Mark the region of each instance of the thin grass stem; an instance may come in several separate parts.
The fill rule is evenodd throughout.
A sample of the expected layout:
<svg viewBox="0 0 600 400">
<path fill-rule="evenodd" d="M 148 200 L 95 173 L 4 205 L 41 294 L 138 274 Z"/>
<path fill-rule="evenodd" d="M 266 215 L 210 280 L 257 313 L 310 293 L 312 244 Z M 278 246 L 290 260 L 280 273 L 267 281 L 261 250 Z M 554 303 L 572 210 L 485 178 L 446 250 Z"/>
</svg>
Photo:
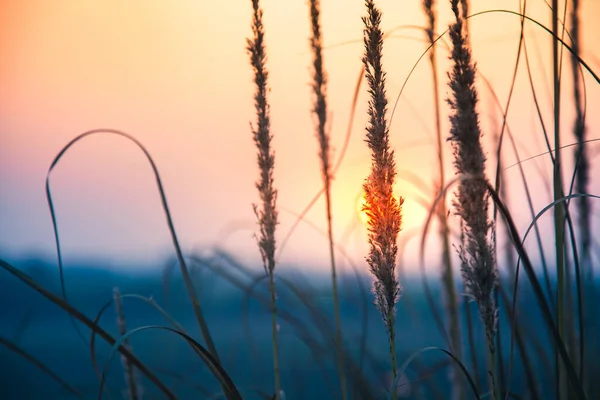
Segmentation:
<svg viewBox="0 0 600 400">
<path fill-rule="evenodd" d="M 326 204 L 327 230 L 327 237 L 329 245 L 334 315 L 336 332 L 335 337 L 339 378 L 342 400 L 346 400 L 348 396 L 343 349 L 337 276 L 333 234 L 331 194 L 331 182 L 332 176 L 330 150 L 330 138 L 327 132 L 327 107 L 326 92 L 327 78 L 323 66 L 322 43 L 322 37 L 320 21 L 320 0 L 309 0 L 312 37 L 310 41 L 311 48 L 313 55 L 313 79 L 312 86 L 314 94 L 314 101 L 313 112 L 317 118 L 317 136 L 320 150 L 319 155 L 321 166 Z"/>
</svg>

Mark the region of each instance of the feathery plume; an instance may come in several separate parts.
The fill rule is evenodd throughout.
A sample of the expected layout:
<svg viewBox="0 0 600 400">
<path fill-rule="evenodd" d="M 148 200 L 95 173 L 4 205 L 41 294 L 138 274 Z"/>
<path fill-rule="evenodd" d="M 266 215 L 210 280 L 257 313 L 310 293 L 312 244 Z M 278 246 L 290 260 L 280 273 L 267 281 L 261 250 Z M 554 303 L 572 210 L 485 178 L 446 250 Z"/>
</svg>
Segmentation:
<svg viewBox="0 0 600 400">
<path fill-rule="evenodd" d="M 452 95 L 448 102 L 452 108 L 450 140 L 454 151 L 454 166 L 457 173 L 466 176 L 459 184 L 456 201 L 452 202 L 456 213 L 463 221 L 464 238 L 460 247 L 461 270 L 466 293 L 471 299 L 477 302 L 480 314 L 485 326 L 489 349 L 492 354 L 495 352 L 494 339 L 497 323 L 497 308 L 492 296 L 494 288 L 497 284 L 498 278 L 490 235 L 493 230 L 488 214 L 489 197 L 487 191 L 485 168 L 486 159 L 481 144 L 481 134 L 478 114 L 476 108 L 478 97 L 474 82 L 476 69 L 464 33 L 464 17 L 459 11 L 459 0 L 451 0 L 451 7 L 457 21 L 450 27 L 449 32 L 452 44 L 452 69 L 449 75 Z"/>
<path fill-rule="evenodd" d="M 370 98 L 368 106 L 369 121 L 366 130 L 366 141 L 371 152 L 371 172 L 364 184 L 365 202 L 363 209 L 368 217 L 368 241 L 370 249 L 367 261 L 375 278 L 373 288 L 375 299 L 374 304 L 381 314 L 389 335 L 393 377 L 396 378 L 394 320 L 395 322 L 395 305 L 399 297 L 401 288 L 396 275 L 397 237 L 401 228 L 401 212 L 402 198 L 396 199 L 393 193 L 396 170 L 393 151 L 389 145 L 389 130 L 386 117 L 387 103 L 385 88 L 385 73 L 382 67 L 383 33 L 380 27 L 381 13 L 374 4 L 373 0 L 365 0 L 368 16 L 363 18 L 365 52 L 363 60 Z"/>
<path fill-rule="evenodd" d="M 277 192 L 273 184 L 274 154 L 271 148 L 271 141 L 269 108 L 266 96 L 268 73 L 266 66 L 266 52 L 264 42 L 264 29 L 262 21 L 263 13 L 258 0 L 252 0 L 254 13 L 252 22 L 253 38 L 247 40 L 247 49 L 250 54 L 251 62 L 254 72 L 254 81 L 256 85 L 256 91 L 254 96 L 257 119 L 257 126 L 252 128 L 253 138 L 258 150 L 257 160 L 260 172 L 260 178 L 256 184 L 263 208 L 254 205 L 254 209 L 257 216 L 260 229 L 259 247 L 266 272 L 272 274 L 275 267 L 275 228 L 277 224 L 276 198 Z"/>
<path fill-rule="evenodd" d="M 252 128 L 253 138 L 258 150 L 257 158 L 260 174 L 259 180 L 256 184 L 261 202 L 261 207 L 253 205 L 258 222 L 260 232 L 258 240 L 258 244 L 266 274 L 268 274 L 271 305 L 274 378 L 275 399 L 280 399 L 281 393 L 277 334 L 278 328 L 277 321 L 276 296 L 274 276 L 275 262 L 275 250 L 276 246 L 275 233 L 278 217 L 276 206 L 277 191 L 274 187 L 273 173 L 274 169 L 274 154 L 271 147 L 272 136 L 270 132 L 270 125 L 269 106 L 266 98 L 268 73 L 266 66 L 266 53 L 264 39 L 263 13 L 258 0 L 252 0 L 253 12 L 252 27 L 253 37 L 247 40 L 247 50 L 250 56 L 250 62 L 254 72 L 254 79 L 256 90 L 254 96 L 257 119 L 256 127 Z"/>
<path fill-rule="evenodd" d="M 444 297 L 444 308 L 448 329 L 451 349 L 457 355 L 462 355 L 462 343 L 460 333 L 460 324 L 459 305 L 451 255 L 450 232 L 448 225 L 448 217 L 445 192 L 444 192 L 436 210 L 437 217 L 439 221 L 439 236 L 443 246 L 441 279 Z M 427 26 L 426 33 L 429 45 L 432 47 L 429 53 L 429 58 L 431 66 L 436 132 L 437 158 L 439 173 L 439 192 L 443 189 L 445 182 L 445 169 L 443 146 L 438 78 L 435 35 L 436 27 L 436 0 L 423 0 L 423 10 L 427 18 Z M 459 376 L 461 372 L 456 368 L 449 368 L 449 379 L 451 383 L 452 390 L 451 399 L 463 399 L 464 395 L 462 380 Z"/>
<path fill-rule="evenodd" d="M 343 347 L 339 306 L 337 279 L 332 222 L 331 189 L 330 137 L 326 130 L 327 126 L 327 107 L 326 94 L 327 78 L 323 67 L 322 44 L 322 39 L 320 21 L 320 0 L 310 0 L 309 4 L 312 35 L 310 39 L 310 44 L 314 59 L 313 62 L 312 87 L 314 95 L 314 106 L 312 111 L 316 115 L 318 123 L 317 128 L 317 137 L 319 144 L 319 157 L 321 161 L 322 174 L 324 183 L 328 229 L 328 237 L 332 278 L 332 285 L 336 334 L 336 348 L 342 400 L 347 399 L 346 380 L 343 353 Z"/>
</svg>

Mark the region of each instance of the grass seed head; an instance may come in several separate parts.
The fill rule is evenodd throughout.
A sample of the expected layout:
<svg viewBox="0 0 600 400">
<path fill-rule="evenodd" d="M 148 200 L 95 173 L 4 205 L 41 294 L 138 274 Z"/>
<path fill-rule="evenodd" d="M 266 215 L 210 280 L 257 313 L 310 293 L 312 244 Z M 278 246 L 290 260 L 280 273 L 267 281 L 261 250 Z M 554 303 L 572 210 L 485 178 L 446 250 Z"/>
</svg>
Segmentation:
<svg viewBox="0 0 600 400">
<path fill-rule="evenodd" d="M 493 289 L 497 285 L 498 279 L 493 248 L 490 237 L 492 226 L 488 214 L 489 199 L 485 173 L 486 158 L 481 145 L 481 133 L 478 114 L 476 109 L 478 97 L 475 85 L 476 68 L 472 58 L 465 33 L 464 14 L 459 11 L 459 0 L 452 0 L 451 5 L 456 21 L 449 29 L 452 46 L 452 68 L 449 74 L 451 95 L 448 101 L 452 109 L 450 138 L 454 153 L 454 166 L 457 173 L 465 177 L 459 184 L 456 198 L 453 203 L 455 212 L 463 221 L 463 239 L 459 249 L 462 275 L 466 293 L 471 299 L 477 302 L 481 317 L 485 325 L 490 350 L 494 351 L 493 344 L 497 323 L 497 308 L 492 297 Z"/>
<path fill-rule="evenodd" d="M 393 326 L 395 315 L 395 305 L 399 297 L 401 288 L 395 272 L 396 259 L 398 250 L 397 237 L 401 227 L 401 207 L 403 200 L 394 198 L 393 189 L 396 172 L 394 154 L 389 145 L 389 130 L 386 119 L 387 103 L 385 88 L 385 73 L 382 67 L 383 33 L 380 28 L 381 13 L 375 6 L 372 0 L 366 0 L 368 16 L 363 18 L 365 53 L 363 59 L 370 98 L 368 106 L 369 121 L 366 130 L 366 141 L 371 152 L 371 172 L 364 184 L 365 202 L 363 209 L 368 218 L 368 241 L 370 249 L 366 260 L 375 278 L 374 283 L 375 305 L 380 312 L 389 331 Z"/>
</svg>

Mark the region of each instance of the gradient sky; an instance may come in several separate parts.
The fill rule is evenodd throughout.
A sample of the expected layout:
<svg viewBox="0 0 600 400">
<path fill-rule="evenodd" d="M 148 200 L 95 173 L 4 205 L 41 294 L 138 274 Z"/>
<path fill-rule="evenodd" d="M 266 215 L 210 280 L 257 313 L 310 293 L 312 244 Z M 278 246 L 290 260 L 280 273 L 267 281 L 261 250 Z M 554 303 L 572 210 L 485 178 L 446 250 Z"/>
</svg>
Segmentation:
<svg viewBox="0 0 600 400">
<path fill-rule="evenodd" d="M 260 261 L 253 236 L 255 219 L 251 204 L 258 200 L 254 183 L 257 178 L 256 158 L 249 123 L 254 121 L 252 74 L 244 41 L 250 35 L 251 1 L 147 0 L 3 0 L 0 15 L 0 254 L 18 255 L 32 252 L 54 254 L 52 227 L 45 197 L 45 177 L 52 159 L 70 139 L 89 129 L 114 127 L 132 134 L 148 148 L 162 176 L 177 231 L 185 252 L 218 244 L 251 262 Z M 85 139 L 68 152 L 52 174 L 51 183 L 66 263 L 82 256 L 99 256 L 114 263 L 129 261 L 154 262 L 170 250 L 170 239 L 150 167 L 136 146 L 111 134 Z M 308 6 L 305 1 L 263 0 L 268 60 L 271 110 L 280 211 L 279 240 L 287 233 L 295 217 L 320 189 L 321 181 L 311 104 Z M 413 183 L 414 174 L 431 190 L 436 177 L 431 72 L 426 57 L 411 76 L 394 114 L 391 135 L 400 175 L 397 193 L 405 197 L 403 242 L 408 240 L 406 260 L 416 260 L 417 240 L 426 212 L 419 200 L 431 201 L 431 194 Z M 361 68 L 363 0 L 322 0 L 322 15 L 332 143 L 336 159 L 343 145 L 354 89 Z M 364 140 L 366 89 L 362 86 L 348 151 L 333 184 L 334 235 L 343 242 L 349 255 L 364 268 L 365 230 L 357 218 L 357 206 L 362 184 L 371 162 Z M 488 14 L 471 19 L 471 39 L 479 72 L 487 78 L 505 107 L 517 52 L 519 18 L 504 14 Z M 384 67 L 388 74 L 390 111 L 411 68 L 425 49 L 423 32 L 413 28 L 425 24 L 420 1 L 379 0 L 385 32 L 404 25 L 384 46 Z M 524 66 L 520 69 L 508 120 L 522 158 L 544 152 L 544 144 Z M 526 32 L 536 88 L 546 125 L 551 133 L 552 115 L 550 39 L 547 33 L 529 23 Z M 283 263 L 326 269 L 328 247 L 324 236 L 308 224 L 301 224 L 280 257 Z M 600 1 L 582 1 L 582 56 L 595 70 L 600 72 Z M 538 212 L 551 199 L 546 187 L 550 181 L 550 162 L 547 156 L 524 164 Z M 487 87 L 479 80 L 481 122 L 490 165 L 496 161 L 491 144 L 500 117 Z M 587 123 L 589 138 L 600 138 L 600 87 L 587 72 L 583 74 L 587 87 Z M 517 167 L 507 171 L 513 209 L 522 230 L 530 222 Z M 563 97 L 563 143 L 573 143 L 570 62 L 565 58 Z M 518 1 L 488 0 L 474 2 L 472 12 L 503 8 L 518 10 Z M 549 26 L 550 10 L 542 0 L 528 1 L 528 14 Z M 306 218 L 319 229 L 325 229 L 324 203 L 320 200 Z M 442 46 L 438 49 L 441 93 L 446 96 L 447 50 Z M 447 2 L 440 1 L 440 31 L 451 21 Z M 598 157 L 593 158 L 592 193 L 598 186 Z M 515 162 L 515 153 L 507 147 L 503 154 L 506 166 Z M 572 149 L 566 150 L 565 176 L 570 176 Z M 452 176 L 450 148 L 446 142 L 447 176 Z M 448 108 L 444 105 L 444 132 L 448 131 Z M 590 152 L 597 154 L 598 145 L 592 144 Z M 427 254 L 435 261 L 435 251 Z"/>
</svg>

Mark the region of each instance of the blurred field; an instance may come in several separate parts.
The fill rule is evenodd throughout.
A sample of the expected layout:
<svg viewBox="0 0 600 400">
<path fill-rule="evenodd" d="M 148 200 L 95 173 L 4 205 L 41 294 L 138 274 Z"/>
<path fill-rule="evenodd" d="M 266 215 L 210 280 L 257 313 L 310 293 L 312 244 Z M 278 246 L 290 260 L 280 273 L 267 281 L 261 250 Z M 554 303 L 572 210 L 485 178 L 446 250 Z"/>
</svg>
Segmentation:
<svg viewBox="0 0 600 400">
<path fill-rule="evenodd" d="M 268 394 L 272 386 L 269 311 L 254 298 L 248 301 L 248 291 L 217 275 L 206 271 L 196 278 L 203 307 L 225 367 L 247 399 L 261 399 L 260 392 Z M 12 277 L 4 276 L 0 281 L 1 326 L 0 336 L 14 340 L 88 398 L 97 398 L 98 380 L 91 365 L 89 349 L 76 334 L 66 313 Z M 305 305 L 288 291 L 281 290 L 280 307 L 301 322 L 311 338 L 326 350 L 313 352 L 301 339 L 302 331 L 282 318 L 280 323 L 282 383 L 288 399 L 329 399 L 339 397 L 332 342 L 328 343 L 326 329 L 317 323 Z M 177 274 L 173 275 L 168 302 L 165 301 L 163 278 L 159 272 L 132 273 L 130 268 L 121 273 L 114 267 L 110 270 L 94 260 L 66 269 L 67 292 L 73 304 L 91 318 L 112 298 L 112 288 L 117 285 L 123 295 L 134 293 L 153 298 L 194 336 L 200 337 L 183 284 Z M 388 346 L 378 312 L 371 304 L 370 279 L 365 275 L 358 282 L 355 276 L 342 276 L 341 281 L 341 312 L 345 342 L 354 359 L 368 378 L 375 398 L 385 390 Z M 132 338 L 133 350 L 183 399 L 205 399 L 219 390 L 218 384 L 184 341 L 165 332 L 143 332 Z M 399 365 L 413 352 L 424 347 L 445 345 L 427 304 L 420 277 L 403 277 L 404 288 L 403 301 L 398 303 L 398 326 L 402 328 L 397 340 Z M 8 400 L 33 399 L 68 399 L 75 398 L 29 362 L 5 348 L 0 348 L 0 398 Z M 432 397 L 432 389 L 439 394 L 448 389 L 447 360 L 443 355 L 432 352 L 423 354 L 408 368 L 400 398 Z M 332 329 L 330 281 L 283 269 L 281 274 L 295 283 Z M 146 325 L 168 325 L 158 313 L 142 301 L 124 298 L 124 309 L 129 329 Z M 13 262 L 56 293 L 60 293 L 56 268 L 49 260 L 21 259 Z M 519 316 L 533 327 L 542 323 L 531 294 L 524 285 L 520 295 Z M 120 398 L 125 385 L 118 355 L 109 366 L 108 388 L 112 398 Z M 117 334 L 115 308 L 110 306 L 99 323 L 113 334 Z M 512 374 L 512 387 L 517 392 L 525 383 L 521 365 L 517 361 Z M 97 340 L 96 352 L 102 369 L 111 351 L 103 342 Z M 253 282 L 250 277 L 230 267 L 228 272 L 247 287 Z M 540 385 L 548 384 L 543 393 L 552 393 L 551 380 L 542 376 L 547 366 L 539 365 L 534 369 L 541 374 Z M 142 380 L 146 399 L 163 398 L 148 382 Z M 432 279 L 430 283 L 436 301 L 441 300 L 437 281 Z M 258 285 L 254 293 L 265 296 L 267 292 L 265 285 Z M 503 335 L 504 351 L 508 358 L 508 336 Z M 541 334 L 537 341 L 540 346 L 549 344 Z M 502 320 L 501 332 L 509 332 L 507 322 Z M 483 332 L 477 332 L 477 339 L 484 340 Z M 470 356 L 465 342 L 466 360 Z M 367 346 L 361 353 L 361 341 Z M 81 327 L 87 337 L 90 331 Z M 482 366 L 484 354 L 479 355 Z M 482 329 L 477 322 L 474 329 Z"/>
</svg>

